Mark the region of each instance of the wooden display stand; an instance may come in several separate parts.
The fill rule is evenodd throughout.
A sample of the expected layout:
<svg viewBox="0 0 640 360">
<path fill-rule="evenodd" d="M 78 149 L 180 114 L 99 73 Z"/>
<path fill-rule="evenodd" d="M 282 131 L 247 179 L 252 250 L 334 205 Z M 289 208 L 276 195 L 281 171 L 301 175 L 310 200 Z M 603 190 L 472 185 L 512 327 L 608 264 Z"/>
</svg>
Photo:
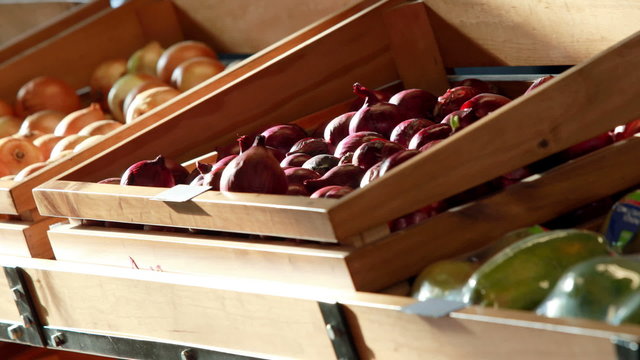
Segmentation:
<svg viewBox="0 0 640 360">
<path fill-rule="evenodd" d="M 435 260 L 476 249 L 517 228 L 546 221 L 575 208 L 640 183 L 640 170 L 628 166 L 640 145 L 635 138 L 568 163 L 467 206 L 445 212 L 405 231 L 389 234 L 386 222 L 492 179 L 640 116 L 638 79 L 640 33 L 631 36 L 574 67 L 537 91 L 515 100 L 450 139 L 403 164 L 389 174 L 339 200 L 273 195 L 207 192 L 186 202 L 176 203 L 151 200 L 166 189 L 149 187 L 126 187 L 83 182 L 117 176 L 133 162 L 159 155 L 184 160 L 261 128 L 291 120 L 311 129 L 343 111 L 353 81 L 379 86 L 401 80 L 408 84 L 422 82 L 421 86 L 439 94 L 446 86 L 445 67 L 464 63 L 450 48 L 458 46 L 448 32 L 435 26 L 444 22 L 421 2 L 405 4 L 385 0 L 295 48 L 243 78 L 126 141 L 70 171 L 58 180 L 42 185 L 34 191 L 39 210 L 49 216 L 217 230 L 309 240 L 326 245 L 295 244 L 291 242 L 234 241 L 231 237 L 209 237 L 122 230 L 103 230 L 76 226 L 56 227 L 49 232 L 57 258 L 131 267 L 132 258 L 144 268 L 159 266 L 167 271 L 217 273 L 224 270 L 224 274 L 367 291 L 378 290 L 411 276 Z M 541 49 L 530 49 L 530 57 L 516 57 L 511 46 L 490 50 L 509 65 L 528 65 L 559 61 L 556 54 L 546 60 Z M 478 63 L 465 56 L 466 65 L 497 65 L 478 55 Z M 488 52 L 481 43 L 469 49 L 469 53 Z M 176 252 L 183 254 L 185 261 L 173 259 Z M 246 99 L 259 99 L 249 109 Z M 483 15 L 475 12 L 466 15 L 475 18 Z M 493 31 L 504 34 L 495 23 Z M 452 14 L 461 17 L 453 4 Z"/>
<path fill-rule="evenodd" d="M 46 234 L 41 231 L 54 221 L 47 218 L 38 223 L 31 217 L 42 218 L 36 212 L 32 189 L 137 133 L 142 132 L 160 120 L 241 78 L 285 52 L 365 8 L 368 2 L 334 1 L 322 5 L 318 13 L 308 11 L 306 2 L 299 2 L 299 6 L 305 9 L 295 21 L 282 21 L 275 24 L 272 31 L 241 36 L 238 32 L 247 31 L 247 25 L 259 26 L 258 19 L 246 22 L 228 22 L 216 23 L 215 19 L 203 20 L 203 16 L 217 16 L 222 18 L 231 11 L 237 11 L 238 6 L 231 6 L 223 1 L 208 2 L 205 10 L 200 2 L 192 0 L 132 0 L 115 9 L 106 8 L 33 48 L 0 64 L 0 72 L 3 82 L 0 92 L 1 99 L 11 102 L 20 86 L 36 76 L 47 75 L 62 78 L 77 88 L 85 87 L 93 70 L 102 61 L 118 57 L 127 57 L 150 41 L 156 40 L 166 46 L 184 39 L 198 39 L 230 53 L 256 53 L 237 66 L 214 77 L 198 87 L 182 94 L 170 102 L 180 105 L 168 105 L 147 114 L 137 122 L 122 127 L 94 146 L 53 163 L 21 181 L 0 181 L 0 214 L 11 214 L 13 222 L 1 222 L 0 227 L 5 235 L 0 253 L 25 256 L 51 257 L 51 251 L 40 251 L 42 241 L 46 242 Z M 271 6 L 268 11 L 261 14 L 265 18 L 282 15 L 278 6 Z M 317 21 L 320 16 L 350 4 L 355 4 L 347 9 Z M 31 236 L 25 236 L 26 232 L 37 233 L 38 244 L 34 244 Z M 254 2 L 250 6 L 266 6 L 267 1 Z M 292 5 L 284 13 L 295 12 L 299 7 Z M 294 33 L 269 47 L 277 38 Z M 312 24 L 299 31 L 303 24 Z M 56 26 L 69 25 L 65 23 Z"/>
</svg>

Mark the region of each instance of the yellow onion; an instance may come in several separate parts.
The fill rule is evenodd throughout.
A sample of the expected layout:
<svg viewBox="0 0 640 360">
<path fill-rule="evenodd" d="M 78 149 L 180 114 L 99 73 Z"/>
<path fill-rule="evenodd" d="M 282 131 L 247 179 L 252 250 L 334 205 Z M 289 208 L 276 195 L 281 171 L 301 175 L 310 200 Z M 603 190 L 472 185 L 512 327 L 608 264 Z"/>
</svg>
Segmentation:
<svg viewBox="0 0 640 360">
<path fill-rule="evenodd" d="M 129 92 L 136 87 L 141 84 L 148 81 L 157 80 L 156 78 L 150 75 L 138 73 L 139 74 L 128 74 L 119 79 L 113 86 L 109 92 L 108 97 L 108 101 L 109 109 L 114 119 L 124 123 L 123 103 L 126 97 Z"/>
<path fill-rule="evenodd" d="M 14 114 L 12 106 L 8 103 L 4 101 L 0 100 L 0 117 L 3 116 L 13 116 Z"/>
<path fill-rule="evenodd" d="M 81 142 L 73 148 L 73 152 L 75 153 L 80 152 L 90 147 L 95 144 L 99 143 L 103 139 L 105 138 L 105 135 L 94 135 L 88 137 Z"/>
<path fill-rule="evenodd" d="M 66 136 L 78 133 L 86 126 L 96 121 L 104 119 L 104 115 L 98 103 L 92 103 L 87 108 L 73 112 L 65 117 L 56 127 L 53 134 L 60 136 Z"/>
<path fill-rule="evenodd" d="M 183 92 L 192 88 L 218 74 L 224 70 L 225 66 L 219 60 L 208 57 L 197 57 L 186 60 L 176 67 L 171 76 L 171 84 L 180 91 Z"/>
<path fill-rule="evenodd" d="M 182 41 L 171 46 L 165 50 L 157 62 L 156 71 L 157 76 L 164 82 L 168 84 L 170 83 L 173 72 L 175 68 L 188 59 L 199 57 L 207 57 L 217 59 L 216 53 L 208 46 L 202 42 L 194 41 Z"/>
<path fill-rule="evenodd" d="M 37 147 L 27 140 L 15 137 L 7 137 L 0 139 L 0 161 L 2 169 L 9 172 L 1 175 L 17 174 L 21 170 L 31 164 L 44 161 L 44 158 L 38 147 Z"/>
<path fill-rule="evenodd" d="M 119 78 L 125 74 L 127 69 L 127 61 L 124 59 L 111 59 L 101 62 L 96 68 L 92 74 L 90 79 L 89 84 L 96 99 L 106 98 L 111 88 Z"/>
<path fill-rule="evenodd" d="M 104 120 L 100 120 L 92 123 L 84 127 L 78 134 L 81 135 L 91 136 L 98 135 L 105 135 L 114 130 L 122 126 L 123 124 L 117 121 L 113 120 L 106 119 Z"/>
<path fill-rule="evenodd" d="M 63 154 L 66 154 L 66 151 L 72 152 L 74 148 L 89 137 L 89 136 L 74 134 L 65 137 L 57 143 L 51 151 L 49 159 L 51 160 L 61 158 Z"/>
<path fill-rule="evenodd" d="M 22 120 L 14 116 L 9 115 L 5 116 L 0 116 L 0 137 L 10 136 L 17 133 L 20 129 L 21 123 L 22 125 Z"/>
<path fill-rule="evenodd" d="M 152 41 L 132 54 L 127 63 L 127 69 L 129 73 L 145 73 L 151 75 L 156 76 L 156 67 L 158 60 L 164 51 L 164 48 L 156 41 Z"/>
<path fill-rule="evenodd" d="M 69 84 L 62 80 L 53 77 L 43 76 L 34 79 L 28 82 L 21 87 L 18 92 L 15 106 L 17 115 L 21 117 L 25 117 L 42 110 L 55 110 L 67 114 L 72 112 L 80 108 L 80 101 L 75 91 Z"/>
<path fill-rule="evenodd" d="M 138 94 L 127 110 L 126 119 L 126 123 L 130 123 L 136 120 L 140 116 L 161 105 L 180 94 L 177 90 L 167 86 L 168 87 L 162 87 L 150 89 Z"/>
<path fill-rule="evenodd" d="M 53 134 L 46 134 L 33 140 L 33 144 L 39 148 L 42 154 L 45 159 L 49 159 L 51 152 L 57 143 L 61 141 L 61 140 L 65 138 L 61 136 L 57 136 Z"/>
<path fill-rule="evenodd" d="M 140 93 L 150 89 L 161 87 L 166 87 L 167 85 L 158 79 L 150 81 L 144 82 L 130 90 L 126 96 L 122 106 L 123 114 L 127 115 L 126 114 L 128 109 L 135 98 Z"/>
<path fill-rule="evenodd" d="M 22 123 L 20 128 L 20 132 L 36 131 L 40 131 L 44 133 L 53 133 L 56 127 L 64 118 L 67 115 L 59 111 L 49 110 L 43 110 L 28 116 Z"/>
<path fill-rule="evenodd" d="M 13 180 L 16 181 L 21 181 L 25 179 L 30 175 L 47 166 L 48 164 L 45 162 L 38 162 L 30 165 L 24 168 L 18 172 L 15 176 Z"/>
</svg>

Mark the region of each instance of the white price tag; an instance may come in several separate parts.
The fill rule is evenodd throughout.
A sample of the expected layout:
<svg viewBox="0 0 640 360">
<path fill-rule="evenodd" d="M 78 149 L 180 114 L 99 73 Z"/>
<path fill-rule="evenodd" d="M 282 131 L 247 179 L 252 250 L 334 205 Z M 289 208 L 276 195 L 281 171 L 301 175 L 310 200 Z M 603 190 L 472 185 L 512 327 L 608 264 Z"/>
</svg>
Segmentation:
<svg viewBox="0 0 640 360">
<path fill-rule="evenodd" d="M 211 189 L 211 186 L 198 186 L 184 185 L 180 184 L 182 185 L 177 185 L 159 194 L 151 199 L 152 200 L 167 202 L 184 202 L 188 201 L 197 196 Z"/>
</svg>

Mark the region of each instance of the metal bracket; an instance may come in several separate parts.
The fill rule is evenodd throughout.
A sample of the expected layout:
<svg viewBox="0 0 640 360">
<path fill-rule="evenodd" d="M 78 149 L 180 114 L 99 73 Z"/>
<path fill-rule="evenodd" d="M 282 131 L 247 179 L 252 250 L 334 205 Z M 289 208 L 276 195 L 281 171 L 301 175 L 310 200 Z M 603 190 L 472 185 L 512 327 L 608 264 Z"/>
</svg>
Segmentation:
<svg viewBox="0 0 640 360">
<path fill-rule="evenodd" d="M 326 325 L 327 334 L 332 344 L 338 360 L 355 360 L 359 359 L 357 350 L 355 346 L 349 330 L 348 324 L 344 316 L 342 309 L 338 303 L 334 303 L 318 302 L 322 316 Z"/>
<path fill-rule="evenodd" d="M 640 348 L 639 343 L 635 341 L 618 338 L 614 338 L 612 341 L 615 347 L 617 359 L 620 360 L 640 360 Z"/>
<path fill-rule="evenodd" d="M 64 350 L 121 358 L 136 359 L 171 360 L 259 360 L 260 358 L 237 354 L 228 353 L 219 351 L 176 344 L 98 334 L 89 333 L 65 329 L 61 329 L 45 326 L 44 331 L 47 341 L 47 347 L 55 349 Z"/>
<path fill-rule="evenodd" d="M 23 271 L 17 267 L 10 267 L 4 266 L 4 272 L 12 292 L 19 313 L 22 319 L 22 323 L 14 324 L 8 327 L 6 332 L 11 340 L 20 343 L 43 347 L 44 342 L 41 325 L 36 311 L 33 302 Z"/>
</svg>

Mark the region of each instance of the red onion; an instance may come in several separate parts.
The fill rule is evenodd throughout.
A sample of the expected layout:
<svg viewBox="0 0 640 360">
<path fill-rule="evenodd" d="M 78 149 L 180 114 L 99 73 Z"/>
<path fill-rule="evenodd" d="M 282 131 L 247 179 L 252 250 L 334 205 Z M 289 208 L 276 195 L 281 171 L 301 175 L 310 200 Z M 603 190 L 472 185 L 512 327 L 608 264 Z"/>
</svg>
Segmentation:
<svg viewBox="0 0 640 360">
<path fill-rule="evenodd" d="M 402 230 L 408 227 L 412 226 L 432 217 L 442 212 L 446 209 L 444 202 L 437 202 L 422 208 L 409 214 L 394 220 L 390 225 L 390 230 L 393 232 Z"/>
<path fill-rule="evenodd" d="M 305 162 L 311 158 L 311 156 L 307 154 L 301 153 L 295 153 L 293 154 L 288 155 L 281 161 L 280 166 L 284 168 L 288 166 L 295 167 L 301 167 Z"/>
<path fill-rule="evenodd" d="M 354 153 L 352 163 L 366 170 L 389 156 L 406 149 L 402 145 L 389 141 L 380 139 L 362 144 Z"/>
<path fill-rule="evenodd" d="M 239 155 L 230 155 L 224 157 L 219 160 L 214 164 L 213 163 L 213 167 L 220 166 L 225 166 L 227 165 Z"/>
<path fill-rule="evenodd" d="M 389 101 L 389 103 L 397 105 L 405 115 L 407 118 L 429 118 L 433 116 L 433 111 L 437 102 L 437 97 L 427 91 L 419 89 L 409 89 L 396 93 Z"/>
<path fill-rule="evenodd" d="M 287 153 L 296 142 L 307 137 L 306 131 L 297 125 L 287 124 L 285 125 L 280 125 L 274 126 L 262 132 L 262 135 L 265 136 L 265 142 L 266 146 L 278 149 L 285 153 Z"/>
<path fill-rule="evenodd" d="M 299 184 L 289 184 L 288 187 L 286 194 L 288 195 L 303 196 L 309 196 L 310 194 L 306 189 L 305 185 Z"/>
<path fill-rule="evenodd" d="M 279 164 L 279 162 L 267 148 L 264 143 L 265 139 L 262 135 L 257 136 L 253 146 L 239 155 L 228 164 L 222 173 L 220 184 L 220 191 L 261 193 L 274 194 L 284 194 L 287 190 L 287 183 L 285 175 Z"/>
<path fill-rule="evenodd" d="M 302 185 L 305 180 L 317 179 L 320 178 L 320 174 L 312 170 L 300 167 L 295 167 L 284 170 L 287 181 L 289 185 L 296 184 Z"/>
<path fill-rule="evenodd" d="M 623 140 L 632 136 L 640 131 L 640 119 L 636 119 L 624 125 L 619 126 L 614 129 L 613 134 L 614 140 L 615 142 Z"/>
<path fill-rule="evenodd" d="M 333 186 L 327 186 L 320 189 L 311 194 L 310 198 L 340 198 L 348 194 L 354 190 L 347 186 Z"/>
<path fill-rule="evenodd" d="M 560 157 L 566 161 L 577 158 L 604 147 L 614 142 L 613 136 L 610 132 L 606 132 L 597 136 L 574 145 L 560 152 Z"/>
<path fill-rule="evenodd" d="M 356 112 L 352 118 L 349 125 L 349 133 L 352 134 L 365 131 L 372 131 L 382 134 L 384 138 L 388 139 L 394 127 L 407 118 L 398 106 L 393 104 L 381 102 L 370 106 L 366 104 Z"/>
<path fill-rule="evenodd" d="M 554 78 L 555 77 L 551 75 L 547 75 L 547 76 L 542 77 L 534 81 L 530 87 L 526 90 L 524 94 L 526 94 L 532 91 L 540 86 L 545 83 Z"/>
<path fill-rule="evenodd" d="M 469 78 L 461 81 L 456 82 L 452 84 L 452 87 L 468 86 L 476 89 L 480 93 L 493 93 L 497 94 L 498 92 L 496 87 L 492 84 L 478 79 L 473 78 Z"/>
<path fill-rule="evenodd" d="M 201 162 L 197 161 L 196 163 L 196 167 L 190 174 L 186 181 L 188 184 L 196 186 L 202 186 L 203 184 L 204 175 L 205 175 L 211 171 L 213 165 L 211 164 Z"/>
<path fill-rule="evenodd" d="M 512 171 L 497 178 L 494 182 L 499 188 L 505 188 L 509 186 L 513 185 L 530 176 L 533 174 L 531 170 L 526 167 L 522 167 Z"/>
<path fill-rule="evenodd" d="M 302 167 L 313 170 L 322 176 L 326 173 L 331 169 L 338 165 L 339 161 L 337 157 L 331 155 L 325 154 L 320 154 L 322 155 L 317 155 L 313 157 L 304 163 Z"/>
<path fill-rule="evenodd" d="M 202 186 L 211 186 L 211 190 L 218 191 L 220 190 L 220 181 L 222 173 L 228 164 L 239 155 L 229 155 L 219 160 L 214 164 L 213 164 L 208 172 L 204 173 L 202 180 Z"/>
<path fill-rule="evenodd" d="M 464 103 L 460 108 L 460 110 L 471 109 L 474 114 L 479 119 L 485 116 L 504 105 L 510 102 L 511 99 L 500 95 L 488 93 L 483 93 L 478 95 L 477 95 L 472 98 Z"/>
<path fill-rule="evenodd" d="M 349 152 L 354 152 L 363 143 L 371 141 L 375 139 L 380 139 L 384 137 L 381 134 L 373 132 L 366 131 L 349 135 L 345 138 L 338 144 L 334 153 L 336 157 L 340 158 Z"/>
<path fill-rule="evenodd" d="M 130 166 L 124 173 L 121 178 L 121 185 L 149 186 L 158 187 L 171 187 L 175 186 L 175 181 L 172 172 L 165 164 L 165 158 L 161 155 L 156 158 L 157 159 L 140 161 Z"/>
<path fill-rule="evenodd" d="M 296 153 L 303 153 L 312 156 L 323 154 L 330 154 L 328 143 L 324 139 L 318 138 L 305 138 L 296 142 L 291 148 L 288 155 Z"/>
<path fill-rule="evenodd" d="M 333 146 L 337 146 L 340 141 L 349 135 L 349 124 L 356 111 L 343 114 L 335 118 L 328 123 L 324 130 L 324 139 Z"/>
<path fill-rule="evenodd" d="M 399 165 L 420 153 L 418 150 L 407 150 L 398 152 L 383 160 L 381 163 L 378 177 L 382 177 L 389 171 L 395 167 Z"/>
<path fill-rule="evenodd" d="M 450 125 L 453 131 L 453 132 L 457 132 L 465 128 L 471 124 L 478 120 L 478 119 L 472 109 L 466 109 L 454 111 L 449 114 L 443 119 L 441 123 Z"/>
<path fill-rule="evenodd" d="M 173 176 L 176 184 L 187 184 L 186 180 L 189 176 L 189 171 L 180 164 L 173 160 L 165 157 L 165 163 L 166 167 L 170 169 Z"/>
<path fill-rule="evenodd" d="M 390 96 L 386 92 L 375 90 L 369 89 L 365 87 L 358 83 L 353 84 L 353 91 L 358 97 L 358 99 L 354 101 L 351 108 L 355 110 L 360 109 L 366 102 L 370 105 L 380 102 L 385 102 L 389 101 Z"/>
<path fill-rule="evenodd" d="M 496 191 L 495 184 L 490 181 L 471 188 L 444 200 L 444 202 L 448 208 L 454 207 L 474 201 L 482 197 L 484 197 Z"/>
<path fill-rule="evenodd" d="M 433 122 L 425 119 L 419 118 L 415 118 L 413 119 L 405 120 L 398 124 L 393 130 L 390 136 L 390 140 L 399 144 L 405 147 L 408 147 L 410 141 L 413 136 L 419 131 L 427 127 L 436 124 Z"/>
<path fill-rule="evenodd" d="M 428 127 L 417 132 L 411 140 L 408 149 L 412 149 L 412 150 L 421 148 L 424 145 L 432 141 L 436 140 L 440 140 L 449 137 L 452 132 L 451 127 L 447 124 L 440 123 Z"/>
<path fill-rule="evenodd" d="M 360 187 L 364 187 L 379 177 L 380 165 L 381 167 L 382 162 L 383 161 L 381 161 L 368 169 L 363 176 L 361 180 Z"/>
<path fill-rule="evenodd" d="M 433 140 L 428 142 L 419 148 L 419 150 L 420 152 L 424 152 L 429 149 L 441 142 L 443 139 L 441 140 Z"/>
<path fill-rule="evenodd" d="M 314 192 L 323 187 L 334 185 L 347 186 L 353 188 L 357 188 L 360 184 L 362 177 L 365 172 L 365 170 L 357 166 L 349 164 L 341 165 L 335 167 L 330 170 L 319 179 L 313 179 L 305 180 L 303 183 L 309 192 Z"/>
<path fill-rule="evenodd" d="M 438 103 L 434 110 L 434 115 L 437 119 L 441 119 L 450 113 L 460 109 L 461 104 L 481 93 L 476 89 L 469 86 L 460 86 L 454 88 L 448 89 L 445 94 L 438 98 Z"/>
<path fill-rule="evenodd" d="M 354 153 L 352 152 L 348 152 L 340 158 L 338 165 L 349 164 L 353 163 L 353 159 Z"/>
</svg>

